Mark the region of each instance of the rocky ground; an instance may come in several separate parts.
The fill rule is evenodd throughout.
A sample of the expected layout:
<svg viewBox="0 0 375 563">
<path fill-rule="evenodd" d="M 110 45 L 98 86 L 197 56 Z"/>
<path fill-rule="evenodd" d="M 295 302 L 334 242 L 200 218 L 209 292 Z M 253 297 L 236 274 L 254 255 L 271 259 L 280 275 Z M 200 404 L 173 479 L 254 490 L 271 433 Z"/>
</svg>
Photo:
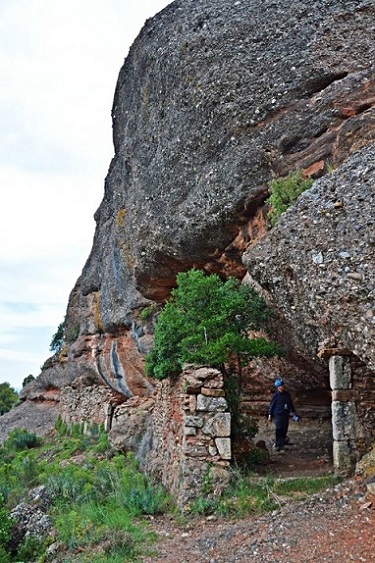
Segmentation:
<svg viewBox="0 0 375 563">
<path fill-rule="evenodd" d="M 163 517 L 151 519 L 151 527 L 159 535 L 154 555 L 142 559 L 143 563 L 159 562 L 172 563 L 229 563 L 233 562 L 274 563 L 368 562 L 375 561 L 375 545 L 373 533 L 375 522 L 375 498 L 369 497 L 364 484 L 359 478 L 352 478 L 331 489 L 302 501 L 289 501 L 277 510 L 257 518 L 253 517 L 234 521 L 210 517 L 195 518 L 178 525 L 175 520 Z M 330 424 L 324 421 L 318 426 L 301 422 L 300 426 L 294 425 L 289 432 L 292 444 L 283 454 L 272 453 L 267 472 L 280 478 L 321 475 L 332 472 L 331 459 Z M 264 424 L 258 437 L 264 439 L 269 446 L 272 442 L 272 428 Z"/>
</svg>

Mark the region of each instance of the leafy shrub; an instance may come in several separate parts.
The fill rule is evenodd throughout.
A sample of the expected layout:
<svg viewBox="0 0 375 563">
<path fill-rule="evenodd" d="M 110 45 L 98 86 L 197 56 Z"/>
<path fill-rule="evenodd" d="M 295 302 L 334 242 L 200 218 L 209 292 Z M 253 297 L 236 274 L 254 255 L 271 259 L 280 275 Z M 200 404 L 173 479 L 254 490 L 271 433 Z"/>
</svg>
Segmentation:
<svg viewBox="0 0 375 563">
<path fill-rule="evenodd" d="M 66 342 L 71 343 L 75 341 L 78 337 L 80 332 L 80 322 L 78 321 L 71 326 L 66 329 L 66 333 L 65 338 Z"/>
<path fill-rule="evenodd" d="M 275 225 L 280 215 L 287 210 L 290 205 L 294 202 L 303 191 L 310 188 L 313 182 L 312 178 L 304 178 L 301 171 L 298 170 L 284 178 L 278 178 L 271 181 L 269 186 L 270 196 L 267 200 L 270 206 L 268 214 L 272 227 Z"/>
<path fill-rule="evenodd" d="M 64 339 L 64 322 L 61 322 L 58 326 L 56 333 L 53 336 L 50 345 L 50 351 L 52 351 L 56 353 L 60 353 L 61 350 L 63 345 Z"/>
<path fill-rule="evenodd" d="M 59 437 L 60 435 L 61 437 L 67 435 L 68 431 L 68 425 L 67 423 L 63 421 L 63 420 L 60 415 L 55 422 L 55 423 L 54 427 Z"/>
<path fill-rule="evenodd" d="M 9 513 L 7 509 L 3 506 L 4 507 L 0 507 L 0 546 L 3 546 L 9 541 L 10 537 L 10 530 L 13 522 L 9 515 Z"/>
<path fill-rule="evenodd" d="M 0 545 L 0 563 L 10 563 L 11 561 L 11 557 L 10 555 L 4 547 Z"/>
<path fill-rule="evenodd" d="M 28 535 L 30 536 L 26 536 L 24 540 L 17 550 L 17 561 L 21 562 L 22 561 L 26 562 L 30 561 L 36 561 L 39 557 L 43 555 L 45 551 L 47 546 L 47 542 L 33 535 Z"/>
<path fill-rule="evenodd" d="M 34 433 L 30 433 L 29 430 L 16 428 L 10 432 L 4 444 L 5 450 L 10 451 L 21 451 L 38 447 L 41 443 L 41 439 Z"/>
<path fill-rule="evenodd" d="M 30 374 L 26 377 L 25 377 L 22 383 L 22 388 L 23 388 L 36 379 L 35 378 L 32 374 Z"/>
<path fill-rule="evenodd" d="M 139 315 L 140 320 L 144 321 L 148 321 L 153 318 L 153 316 L 157 314 L 159 310 L 159 306 L 155 303 L 142 309 L 142 310 Z"/>
<path fill-rule="evenodd" d="M 264 302 L 253 288 L 243 285 L 236 279 L 231 278 L 224 282 L 216 274 L 206 275 L 202 271 L 193 269 L 177 275 L 177 285 L 158 317 L 155 330 L 154 345 L 146 360 L 146 371 L 148 375 L 161 379 L 178 374 L 184 362 L 211 365 L 225 371 L 224 363 L 235 362 L 239 371 L 242 364 L 254 356 L 273 356 L 279 347 L 263 338 L 248 339 L 248 330 L 255 330 L 270 316 L 270 312 Z"/>
<path fill-rule="evenodd" d="M 19 397 L 17 392 L 11 387 L 9 383 L 5 382 L 0 384 L 0 416 L 8 412 L 17 404 Z"/>
</svg>

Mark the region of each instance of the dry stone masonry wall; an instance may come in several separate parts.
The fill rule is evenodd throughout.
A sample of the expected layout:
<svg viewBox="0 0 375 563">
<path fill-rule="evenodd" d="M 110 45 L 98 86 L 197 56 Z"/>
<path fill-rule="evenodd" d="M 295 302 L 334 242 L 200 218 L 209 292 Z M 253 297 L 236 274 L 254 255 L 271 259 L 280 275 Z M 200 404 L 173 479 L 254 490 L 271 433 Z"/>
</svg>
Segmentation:
<svg viewBox="0 0 375 563">
<path fill-rule="evenodd" d="M 231 417 L 225 396 L 222 374 L 215 369 L 203 367 L 198 369 L 187 365 L 180 377 L 174 382 L 166 380 L 158 384 L 153 406 L 149 409 L 149 403 L 144 399 L 137 410 L 142 413 L 141 418 L 144 430 L 143 435 L 139 435 L 136 453 L 141 462 L 146 473 L 153 475 L 169 490 L 179 506 L 187 508 L 192 501 L 201 495 L 219 494 L 222 489 L 228 482 L 231 457 Z M 119 417 L 115 414 L 115 424 L 110 433 L 111 440 L 117 435 L 117 446 L 128 447 L 132 445 L 132 437 L 136 432 L 134 421 L 128 426 L 134 413 L 123 414 L 128 409 L 126 402 L 118 410 L 124 415 Z M 124 424 L 133 429 L 125 432 L 127 439 L 124 440 Z"/>
<path fill-rule="evenodd" d="M 178 505 L 185 507 L 199 495 L 217 494 L 228 481 L 231 456 L 231 418 L 223 387 L 223 379 L 221 373 L 211 368 L 200 368 L 186 367 L 180 379 L 174 384 L 163 382 L 160 387 L 153 415 L 153 447 L 147 464 L 151 472 L 157 463 L 163 484 L 171 491 Z"/>
</svg>

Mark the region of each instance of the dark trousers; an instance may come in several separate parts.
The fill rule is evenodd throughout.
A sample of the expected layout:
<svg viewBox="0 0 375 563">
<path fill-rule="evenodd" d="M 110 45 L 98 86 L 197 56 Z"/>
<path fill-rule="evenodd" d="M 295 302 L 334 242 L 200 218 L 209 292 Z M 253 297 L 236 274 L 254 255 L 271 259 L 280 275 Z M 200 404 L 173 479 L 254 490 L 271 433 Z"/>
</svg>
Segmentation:
<svg viewBox="0 0 375 563">
<path fill-rule="evenodd" d="M 289 424 L 289 412 L 274 415 L 275 431 L 275 438 L 276 436 L 275 442 L 276 448 L 280 448 L 284 446 Z"/>
</svg>

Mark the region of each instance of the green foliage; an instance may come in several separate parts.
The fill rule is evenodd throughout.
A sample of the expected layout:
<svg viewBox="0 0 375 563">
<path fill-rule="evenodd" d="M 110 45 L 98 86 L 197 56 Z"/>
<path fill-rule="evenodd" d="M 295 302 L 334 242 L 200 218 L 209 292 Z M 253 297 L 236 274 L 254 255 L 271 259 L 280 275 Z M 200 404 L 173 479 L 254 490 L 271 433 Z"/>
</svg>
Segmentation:
<svg viewBox="0 0 375 563">
<path fill-rule="evenodd" d="M 258 465 L 263 465 L 270 460 L 270 456 L 269 451 L 255 446 L 254 446 L 243 459 L 243 464 L 248 468 L 253 468 Z"/>
<path fill-rule="evenodd" d="M 25 378 L 24 379 L 22 383 L 22 386 L 23 388 L 30 383 L 35 380 L 35 377 L 31 374 L 30 374 Z"/>
<path fill-rule="evenodd" d="M 3 447 L 8 451 L 21 451 L 34 448 L 40 445 L 41 439 L 34 433 L 30 433 L 28 430 L 20 428 L 16 428 L 9 433 L 7 438 L 4 443 Z"/>
<path fill-rule="evenodd" d="M 31 535 L 26 536 L 24 540 L 20 546 L 17 551 L 17 562 L 37 561 L 39 557 L 43 555 L 47 547 L 48 547 L 48 543 L 44 540 L 42 540 L 38 537 Z"/>
<path fill-rule="evenodd" d="M 63 420 L 60 415 L 55 422 L 55 423 L 54 427 L 57 433 L 57 435 L 63 437 L 61 436 L 67 435 L 68 431 L 69 428 L 67 423 L 63 421 Z"/>
<path fill-rule="evenodd" d="M 312 178 L 304 178 L 300 170 L 298 170 L 284 178 L 277 178 L 271 181 L 269 186 L 270 196 L 268 200 L 270 207 L 268 214 L 272 227 L 275 225 L 280 215 L 287 210 L 290 205 L 294 202 L 303 191 L 310 188 L 313 182 Z"/>
<path fill-rule="evenodd" d="M 6 548 L 0 545 L 0 563 L 10 563 L 11 561 L 11 557 L 9 553 L 6 549 Z"/>
<path fill-rule="evenodd" d="M 10 538 L 10 530 L 13 523 L 13 520 L 10 518 L 8 510 L 4 507 L 0 507 L 0 546 L 5 546 L 9 540 Z"/>
<path fill-rule="evenodd" d="M 140 471 L 134 454 L 116 455 L 109 458 L 102 454 L 108 452 L 108 439 L 101 424 L 79 424 L 69 427 L 60 419 L 56 423 L 55 440 L 33 446 L 34 438 L 23 430 L 12 431 L 0 452 L 0 502 L 0 554 L 0 562 L 21 561 L 42 561 L 48 544 L 30 537 L 20 546 L 16 555 L 7 553 L 7 541 L 10 525 L 8 521 L 8 509 L 19 503 L 29 489 L 39 484 L 45 485 L 52 500 L 51 513 L 57 532 L 57 540 L 63 543 L 65 551 L 63 561 L 70 561 L 111 563 L 115 562 L 134 561 L 136 557 L 145 551 L 154 537 L 133 520 L 147 514 L 158 514 L 170 509 L 170 500 L 162 488 L 145 477 Z M 80 555 L 75 555 L 77 548 Z M 93 555 L 97 549 L 99 554 Z M 77 455 L 77 460 L 71 458 Z"/>
<path fill-rule="evenodd" d="M 140 320 L 144 321 L 148 321 L 152 319 L 154 315 L 158 314 L 159 309 L 159 305 L 155 303 L 142 309 L 142 310 L 139 315 Z"/>
<path fill-rule="evenodd" d="M 237 280 L 232 278 L 224 282 L 216 274 L 206 275 L 201 271 L 194 269 L 177 275 L 177 285 L 158 317 L 155 330 L 154 345 L 146 360 L 146 371 L 148 375 L 161 379 L 178 374 L 184 362 L 221 367 L 235 357 L 238 363 L 246 362 L 251 357 L 260 355 L 273 356 L 278 347 L 262 338 L 248 339 L 248 331 L 258 329 L 271 314 L 266 305 L 253 288 L 243 285 Z"/>
<path fill-rule="evenodd" d="M 0 383 L 0 416 L 11 410 L 13 406 L 15 406 L 19 398 L 17 392 L 12 388 L 8 382 Z"/>
<path fill-rule="evenodd" d="M 57 353 L 60 353 L 61 350 L 63 345 L 64 339 L 64 322 L 61 322 L 58 326 L 56 333 L 53 336 L 50 345 L 50 351 Z"/>
</svg>

